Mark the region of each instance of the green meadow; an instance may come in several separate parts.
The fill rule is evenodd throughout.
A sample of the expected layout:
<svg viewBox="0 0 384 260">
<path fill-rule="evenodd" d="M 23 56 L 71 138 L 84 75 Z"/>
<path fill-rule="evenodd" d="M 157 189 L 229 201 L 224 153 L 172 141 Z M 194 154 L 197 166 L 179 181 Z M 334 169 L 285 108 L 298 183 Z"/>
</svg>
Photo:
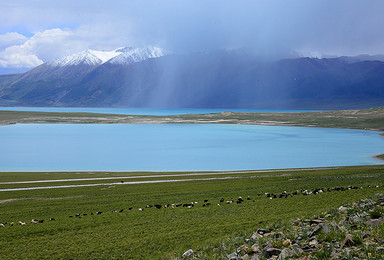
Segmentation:
<svg viewBox="0 0 384 260">
<path fill-rule="evenodd" d="M 368 166 L 280 170 L 262 172 L 258 171 L 215 173 L 197 173 L 193 175 L 182 175 L 189 173 L 97 172 L 54 172 L 0 173 L 0 223 L 7 223 L 0 230 L 0 259 L 173 259 L 180 256 L 190 248 L 204 257 L 220 259 L 234 250 L 234 245 L 221 249 L 228 239 L 242 241 L 259 228 L 273 227 L 277 223 L 282 223 L 299 217 L 316 215 L 341 205 L 384 192 L 384 165 Z M 289 196 L 285 198 L 268 198 L 265 193 L 279 194 L 284 191 L 290 193 L 296 190 L 310 190 L 317 188 L 347 187 L 356 185 L 359 189 L 350 189 L 317 194 Z M 4 190 L 7 189 L 64 185 L 82 185 L 84 184 L 99 184 L 95 186 L 26 190 Z M 129 184 L 134 181 L 165 181 L 176 180 L 180 182 L 168 182 Z M 175 205 L 199 202 L 190 208 Z M 64 180 L 59 182 L 27 182 L 31 181 Z M 37 224 L 30 223 L 32 219 L 45 221 Z M 235 202 L 241 196 L 245 201 L 239 204 Z M 163 205 L 159 209 L 145 205 Z M 88 178 L 119 178 L 92 180 Z M 203 207 L 204 200 L 211 204 Z M 231 205 L 225 202 L 231 200 L 235 201 Z M 27 225 L 17 225 L 20 220 Z M 168 204 L 175 204 L 168 207 L 163 206 Z"/>
</svg>

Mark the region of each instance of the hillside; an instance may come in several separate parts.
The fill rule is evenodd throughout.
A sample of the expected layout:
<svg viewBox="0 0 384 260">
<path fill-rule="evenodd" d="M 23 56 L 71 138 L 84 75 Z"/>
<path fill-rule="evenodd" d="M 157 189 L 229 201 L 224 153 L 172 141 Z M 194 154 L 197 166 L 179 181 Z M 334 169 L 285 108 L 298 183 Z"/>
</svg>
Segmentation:
<svg viewBox="0 0 384 260">
<path fill-rule="evenodd" d="M 346 109 L 384 106 L 384 61 L 343 57 L 327 59 L 305 58 L 288 59 L 273 61 L 266 61 L 243 52 L 219 51 L 205 54 L 171 55 L 158 55 L 154 52 L 142 53 L 144 57 L 118 55 L 105 62 L 99 62 L 95 59 L 90 61 L 89 55 L 83 55 L 88 58 L 85 62 L 78 61 L 61 66 L 51 66 L 52 62 L 44 64 L 14 78 L 4 75 L 0 76 L 0 106 L 65 106 L 88 107 L 141 107 L 164 108 L 223 108 L 294 108 L 298 109 L 323 108 Z"/>
</svg>

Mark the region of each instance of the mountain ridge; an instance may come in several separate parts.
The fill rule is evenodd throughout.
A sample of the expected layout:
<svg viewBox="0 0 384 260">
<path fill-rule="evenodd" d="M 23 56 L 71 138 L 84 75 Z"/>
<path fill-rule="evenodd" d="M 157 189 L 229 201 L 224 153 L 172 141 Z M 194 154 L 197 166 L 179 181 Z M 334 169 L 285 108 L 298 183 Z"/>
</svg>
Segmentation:
<svg viewBox="0 0 384 260">
<path fill-rule="evenodd" d="M 218 107 L 241 108 L 335 108 L 339 109 L 350 108 L 365 108 L 373 106 L 384 106 L 384 62 L 363 56 L 330 58 L 321 59 L 304 57 L 269 61 L 261 60 L 244 52 L 219 51 L 208 53 L 182 54 L 173 54 L 159 48 L 151 46 L 144 48 L 123 48 L 115 50 L 112 58 L 89 63 L 76 62 L 65 66 L 51 66 L 47 62 L 25 73 L 13 77 L 0 76 L 0 106 L 50 106 L 111 107 L 196 108 L 200 107 L 213 108 Z M 84 58 L 88 58 L 96 53 L 88 52 Z"/>
</svg>

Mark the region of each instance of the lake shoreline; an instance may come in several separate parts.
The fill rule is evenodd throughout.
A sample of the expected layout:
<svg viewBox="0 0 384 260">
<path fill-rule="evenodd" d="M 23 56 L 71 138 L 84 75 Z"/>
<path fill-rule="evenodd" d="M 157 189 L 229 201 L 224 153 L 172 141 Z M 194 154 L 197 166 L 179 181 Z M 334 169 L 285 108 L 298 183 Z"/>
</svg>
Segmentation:
<svg viewBox="0 0 384 260">
<path fill-rule="evenodd" d="M 377 131 L 384 131 L 384 126 L 382 123 L 384 119 L 384 107 L 359 110 L 345 110 L 331 111 L 309 112 L 273 112 L 269 113 L 227 112 L 200 114 L 158 115 L 137 115 L 107 114 L 84 112 L 46 112 L 24 111 L 0 111 L 0 125 L 8 125 L 21 123 L 26 124 L 32 123 L 39 124 L 45 124 L 50 123 L 57 124 L 61 123 L 70 124 L 231 124 L 254 125 L 283 126 L 314 127 L 349 129 L 355 129 Z"/>
</svg>

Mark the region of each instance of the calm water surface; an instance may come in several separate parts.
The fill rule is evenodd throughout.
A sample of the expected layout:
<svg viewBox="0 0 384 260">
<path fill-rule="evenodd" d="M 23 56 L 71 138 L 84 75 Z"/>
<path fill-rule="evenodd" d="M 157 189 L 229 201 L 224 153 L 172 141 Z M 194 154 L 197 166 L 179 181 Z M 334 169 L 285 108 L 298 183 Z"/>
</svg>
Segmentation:
<svg viewBox="0 0 384 260">
<path fill-rule="evenodd" d="M 378 132 L 355 130 L 270 126 L 194 124 L 105 124 L 88 125 L 76 124 L 19 124 L 0 127 L 0 171 L 65 171 L 88 170 L 134 171 L 218 170 L 272 169 L 283 168 L 381 164 L 382 162 L 371 157 L 384 152 L 384 138 L 378 135 Z"/>
</svg>

